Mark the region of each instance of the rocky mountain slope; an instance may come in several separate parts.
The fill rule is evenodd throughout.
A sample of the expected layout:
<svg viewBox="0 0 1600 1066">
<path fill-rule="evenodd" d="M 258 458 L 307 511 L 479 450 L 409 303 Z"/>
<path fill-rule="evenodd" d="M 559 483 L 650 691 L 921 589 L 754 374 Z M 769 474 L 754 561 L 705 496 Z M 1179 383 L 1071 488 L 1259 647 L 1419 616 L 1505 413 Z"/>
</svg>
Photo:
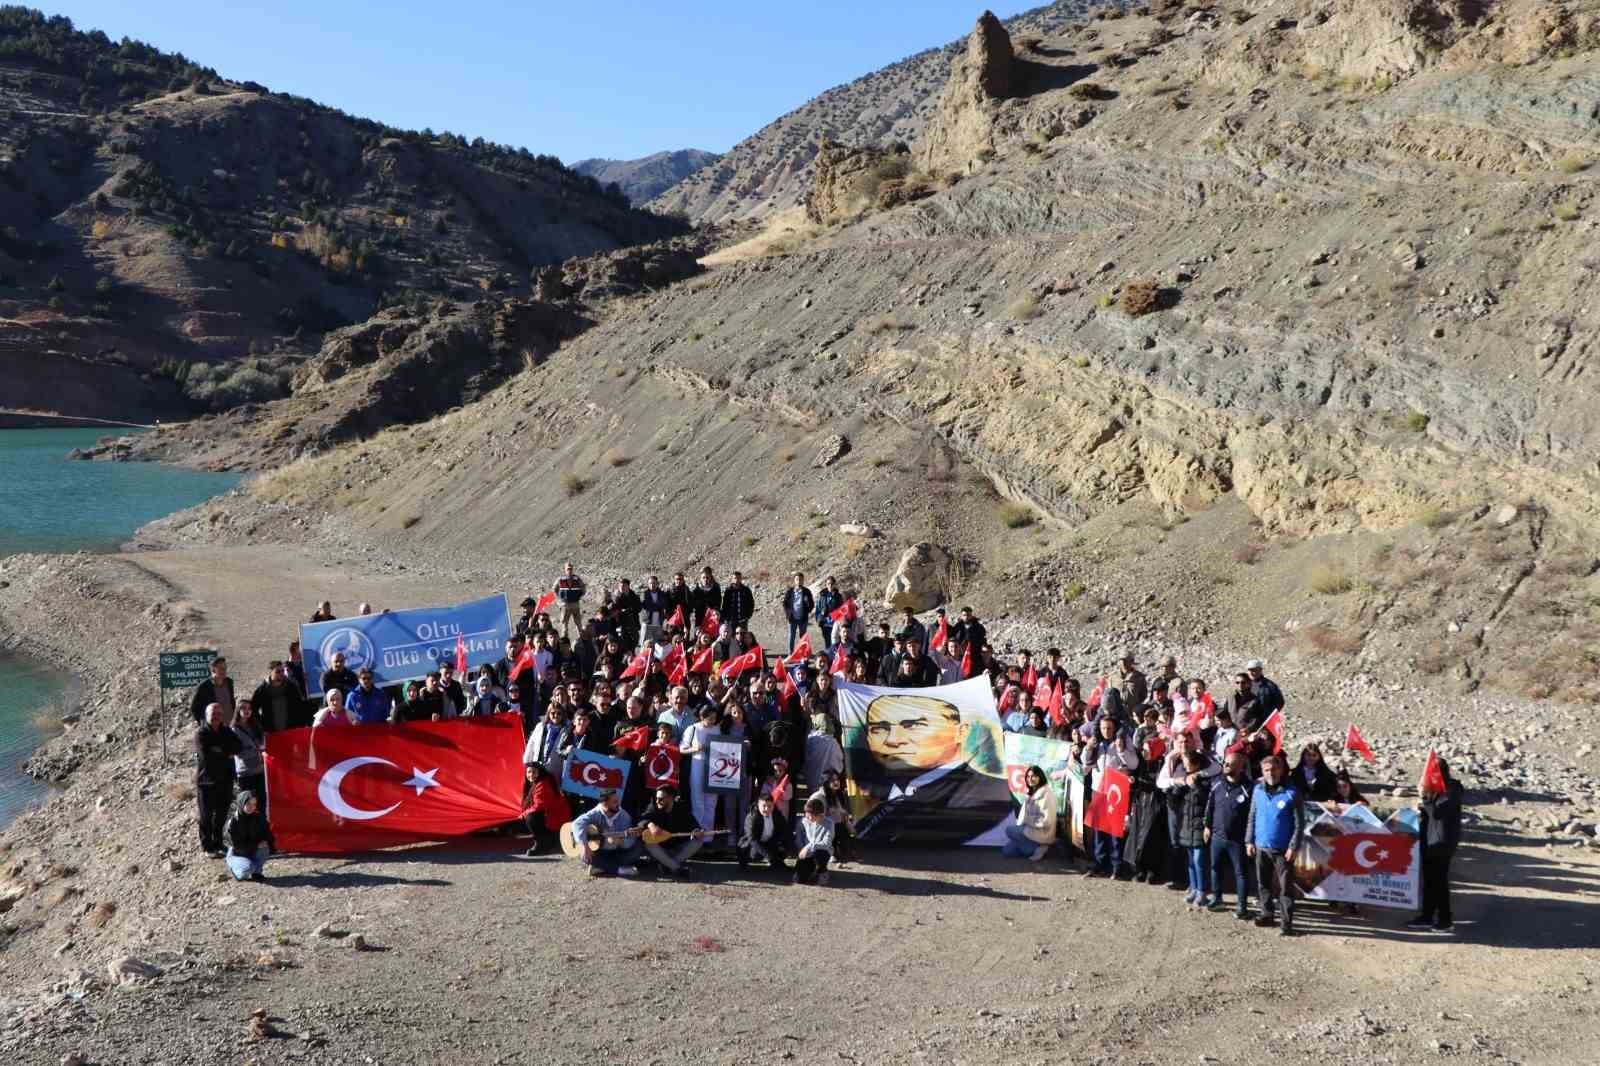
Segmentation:
<svg viewBox="0 0 1600 1066">
<path fill-rule="evenodd" d="M 825 140 L 857 146 L 882 146 L 915 140 L 932 111 L 934 99 L 942 89 L 962 41 L 917 54 L 827 91 L 735 145 L 727 154 L 655 198 L 649 205 L 663 212 L 683 212 L 693 219 L 724 220 L 769 215 L 801 204 L 815 174 L 814 158 Z M 1117 6 L 1118 0 L 1059 0 L 1007 20 L 1005 25 L 1016 34 L 1055 34 L 1090 11 L 1103 6 Z"/>
<path fill-rule="evenodd" d="M 537 267 L 681 232 L 681 224 L 641 211 L 550 157 L 444 134 L 395 130 L 250 83 L 230 83 L 189 61 L 19 8 L 0 11 L 0 382 L 3 407 L 129 419 L 169 417 L 281 394 L 298 361 L 330 329 L 364 320 L 380 307 L 528 286 Z"/>
<path fill-rule="evenodd" d="M 571 169 L 581 175 L 594 177 L 604 187 L 616 184 L 631 204 L 644 204 L 662 194 L 687 176 L 715 162 L 720 158 L 717 154 L 697 149 L 659 152 L 634 160 L 586 159 L 573 164 Z"/>
<path fill-rule="evenodd" d="M 1470 689 L 1486 682 L 1578 697 L 1592 689 L 1598 586 L 1592 529 L 1600 501 L 1590 360 L 1594 123 L 1596 6 L 1509 2 L 1441 21 L 1425 0 L 1379 4 L 1273 0 L 1223 11 L 1161 4 L 1148 16 L 1104 18 L 1022 47 L 986 20 L 975 31 L 898 179 L 919 196 L 862 200 L 801 243 L 612 308 L 510 387 L 433 425 L 304 461 L 263 482 L 259 491 L 312 508 L 324 483 L 353 486 L 342 506 L 359 522 L 460 547 L 509 551 L 529 538 L 570 551 L 598 545 L 629 557 L 755 555 L 777 570 L 796 557 L 881 588 L 906 543 L 940 543 L 1007 589 L 1019 574 L 1058 617 L 1211 628 L 1217 602 L 1233 602 L 1285 648 L 1350 660 L 1402 654 L 1421 672 Z M 1303 545 L 1270 606 L 1251 608 L 1229 572 L 1282 545 Z M 1227 514 L 1176 571 L 1137 560 L 1196 516 Z M 451 519 L 484 493 L 542 502 L 486 529 Z M 1124 602 L 1142 570 L 1166 574 L 1139 605 Z M 814 468 L 806 464 L 835 435 L 850 449 Z M 830 532 L 841 524 L 874 526 L 882 538 Z M 261 462 L 250 443 L 217 460 Z"/>
</svg>

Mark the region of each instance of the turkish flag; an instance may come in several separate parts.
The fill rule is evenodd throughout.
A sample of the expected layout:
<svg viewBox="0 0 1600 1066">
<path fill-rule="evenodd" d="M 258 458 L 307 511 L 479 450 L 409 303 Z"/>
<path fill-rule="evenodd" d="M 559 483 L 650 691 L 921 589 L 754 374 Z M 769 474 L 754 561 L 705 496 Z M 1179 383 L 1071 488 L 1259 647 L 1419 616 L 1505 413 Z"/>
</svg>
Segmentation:
<svg viewBox="0 0 1600 1066">
<path fill-rule="evenodd" d="M 964 650 L 960 665 L 960 673 L 962 679 L 967 679 L 973 677 L 973 661 L 971 645 L 969 642 Z"/>
<path fill-rule="evenodd" d="M 592 750 L 574 748 L 567 757 L 564 768 L 565 780 L 562 785 L 563 791 L 572 792 L 596 798 L 601 790 L 612 789 L 622 789 L 625 785 L 628 763 Z"/>
<path fill-rule="evenodd" d="M 774 665 L 774 676 L 780 685 L 779 701 L 786 706 L 791 700 L 797 700 L 799 696 L 799 691 L 789 670 L 782 661 Z"/>
<path fill-rule="evenodd" d="M 554 591 L 548 591 L 539 597 L 535 606 L 535 612 L 540 613 L 548 611 L 550 607 L 554 605 L 556 598 Z"/>
<path fill-rule="evenodd" d="M 785 773 L 771 788 L 769 792 L 773 800 L 775 808 L 779 810 L 785 809 L 788 805 L 791 786 L 789 774 Z"/>
<path fill-rule="evenodd" d="M 1112 767 L 1101 772 L 1096 782 L 1092 798 L 1085 813 L 1084 825 L 1117 837 L 1123 837 L 1126 832 L 1126 822 L 1130 804 L 1131 782 L 1125 773 Z"/>
<path fill-rule="evenodd" d="M 746 652 L 723 665 L 720 672 L 723 681 L 731 681 L 748 671 L 753 670 L 760 671 L 764 665 L 764 652 L 758 644 Z"/>
<path fill-rule="evenodd" d="M 1015 685 L 1007 684 L 1004 688 L 998 706 L 998 712 L 1003 713 L 1008 711 L 1017 704 L 1019 689 Z"/>
<path fill-rule="evenodd" d="M 456 641 L 454 667 L 455 673 L 465 679 L 468 670 L 467 651 L 463 637 L 459 633 Z"/>
<path fill-rule="evenodd" d="M 713 646 L 707 646 L 694 656 L 688 666 L 688 672 L 693 673 L 708 674 L 712 672 L 713 660 Z"/>
<path fill-rule="evenodd" d="M 929 649 L 938 649 L 942 650 L 949 639 L 949 632 L 946 618 L 942 613 L 938 618 L 938 622 L 930 641 Z"/>
<path fill-rule="evenodd" d="M 1353 723 L 1348 728 L 1344 746 L 1346 750 L 1355 751 L 1367 762 L 1376 762 L 1375 755 Z"/>
<path fill-rule="evenodd" d="M 1036 669 L 1031 663 L 1023 672 L 1021 676 L 1021 684 L 1023 689 L 1031 694 L 1036 693 L 1039 679 Z"/>
<path fill-rule="evenodd" d="M 640 725 L 624 731 L 612 739 L 612 751 L 631 751 L 642 752 L 647 748 L 650 742 L 651 729 L 649 725 Z"/>
<path fill-rule="evenodd" d="M 700 627 L 701 631 L 714 640 L 719 636 L 721 620 L 718 611 L 711 608 L 707 608 Z"/>
<path fill-rule="evenodd" d="M 685 624 L 684 607 L 680 602 L 675 608 L 671 615 L 669 615 L 665 622 L 666 627 L 683 627 Z"/>
<path fill-rule="evenodd" d="M 808 633 L 805 633 L 784 662 L 791 665 L 800 663 L 810 658 L 813 653 Z"/>
<path fill-rule="evenodd" d="M 630 661 L 621 674 L 619 679 L 626 679 L 644 676 L 648 668 L 650 657 L 650 651 L 648 647 L 643 649 Z"/>
<path fill-rule="evenodd" d="M 847 673 L 850 658 L 846 652 L 844 643 L 836 646 L 834 655 L 829 668 L 830 673 L 836 675 L 843 675 Z"/>
<path fill-rule="evenodd" d="M 1087 706 L 1094 708 L 1098 708 L 1101 702 L 1109 680 L 1107 676 L 1103 675 L 1099 678 L 1097 685 L 1091 692 L 1086 701 Z"/>
<path fill-rule="evenodd" d="M 1047 711 L 1047 720 L 1051 726 L 1058 726 L 1062 724 L 1058 712 L 1051 712 L 1051 700 L 1053 691 L 1048 678 L 1040 678 L 1035 688 L 1035 705 Z"/>
<path fill-rule="evenodd" d="M 270 823 L 280 851 L 335 854 L 448 838 L 517 820 L 521 812 L 523 729 L 521 714 L 507 714 L 395 725 L 382 724 L 340 729 L 299 728 L 267 734 L 265 765 Z"/>
<path fill-rule="evenodd" d="M 662 661 L 669 684 L 676 686 L 684 684 L 687 678 L 688 666 L 687 657 L 684 647 L 679 643 L 674 643 L 672 647 Z"/>
<path fill-rule="evenodd" d="M 1442 794 L 1446 792 L 1447 788 L 1436 752 L 1430 749 L 1419 784 L 1419 791 L 1425 794 L 1429 793 Z"/>
<path fill-rule="evenodd" d="M 658 742 L 650 745 L 643 763 L 645 778 L 645 788 L 650 791 L 665 786 L 677 786 L 679 773 L 680 753 L 677 744 Z"/>
<path fill-rule="evenodd" d="M 1269 733 L 1273 738 L 1274 742 L 1273 754 L 1280 754 L 1283 749 L 1283 738 L 1285 730 L 1285 721 L 1282 709 L 1277 709 L 1262 723 L 1262 729 Z"/>
<path fill-rule="evenodd" d="M 1065 679 L 1051 687 L 1046 704 L 1051 721 L 1058 726 L 1064 722 L 1064 703 Z"/>
<path fill-rule="evenodd" d="M 1334 838 L 1328 864 L 1331 869 L 1339 873 L 1356 876 L 1379 873 L 1404 875 L 1409 868 L 1416 839 L 1406 834 L 1370 833 L 1348 833 Z"/>
<path fill-rule="evenodd" d="M 859 612 L 854 596 L 846 599 L 842 605 L 831 612 L 829 616 L 832 621 L 847 624 L 852 623 L 858 616 Z"/>
<path fill-rule="evenodd" d="M 1009 790 L 1013 795 L 1025 797 L 1029 794 L 1026 781 L 1026 773 L 1029 767 L 1027 764 L 1009 764 L 1006 768 L 1006 777 Z"/>
<path fill-rule="evenodd" d="M 508 670 L 507 682 L 516 681 L 524 670 L 533 669 L 535 665 L 535 653 L 531 641 L 525 645 L 518 657 Z"/>
</svg>

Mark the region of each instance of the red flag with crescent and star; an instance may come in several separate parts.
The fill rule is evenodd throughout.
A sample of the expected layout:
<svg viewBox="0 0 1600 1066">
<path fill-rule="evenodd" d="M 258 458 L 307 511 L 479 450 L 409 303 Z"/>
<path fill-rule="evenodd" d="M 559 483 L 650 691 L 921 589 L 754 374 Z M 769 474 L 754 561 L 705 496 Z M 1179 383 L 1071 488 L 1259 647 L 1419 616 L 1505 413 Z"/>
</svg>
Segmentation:
<svg viewBox="0 0 1600 1066">
<path fill-rule="evenodd" d="M 849 658 L 845 644 L 842 642 L 835 647 L 835 652 L 829 668 L 829 673 L 843 676 L 847 671 L 849 666 Z"/>
<path fill-rule="evenodd" d="M 547 591 L 539 597 L 534 608 L 536 613 L 542 613 L 546 612 L 553 606 L 556 601 L 556 596 L 554 591 Z"/>
<path fill-rule="evenodd" d="M 707 646 L 695 655 L 688 665 L 688 673 L 711 674 L 714 663 L 714 646 Z"/>
<path fill-rule="evenodd" d="M 715 640 L 720 634 L 721 621 L 719 612 L 712 608 L 706 608 L 700 628 L 710 639 Z"/>
<path fill-rule="evenodd" d="M 1419 784 L 1419 791 L 1424 794 L 1432 793 L 1441 795 L 1447 792 L 1447 787 L 1436 751 L 1430 750 L 1426 760 Z"/>
<path fill-rule="evenodd" d="M 949 639 L 949 631 L 946 617 L 942 612 L 938 617 L 938 621 L 929 643 L 929 650 L 942 650 L 945 646 Z"/>
<path fill-rule="evenodd" d="M 764 665 L 764 652 L 760 646 L 756 645 L 746 652 L 724 664 L 721 669 L 720 676 L 725 681 L 731 681 L 748 671 L 760 671 Z"/>
<path fill-rule="evenodd" d="M 650 745 L 642 762 L 645 775 L 645 788 L 650 791 L 668 785 L 676 787 L 679 775 L 680 752 L 678 746 L 670 743 L 657 742 Z"/>
<path fill-rule="evenodd" d="M 666 627 L 685 627 L 684 605 L 680 603 L 676 606 L 674 610 L 667 618 L 664 623 Z"/>
<path fill-rule="evenodd" d="M 1328 866 L 1336 872 L 1356 876 L 1382 873 L 1404 875 L 1409 868 L 1417 838 L 1404 834 L 1369 833 L 1349 833 L 1333 838 Z"/>
<path fill-rule="evenodd" d="M 782 661 L 786 664 L 793 665 L 806 661 L 814 654 L 808 633 L 801 637 L 787 658 Z"/>
<path fill-rule="evenodd" d="M 662 662 L 669 684 L 676 686 L 686 683 L 688 671 L 688 664 L 687 655 L 682 644 L 675 642 L 667 655 L 663 658 Z"/>
<path fill-rule="evenodd" d="M 644 724 L 625 730 L 613 738 L 611 746 L 614 752 L 643 752 L 649 745 L 651 732 L 650 725 Z"/>
<path fill-rule="evenodd" d="M 647 671 L 650 659 L 650 651 L 647 646 L 639 652 L 627 665 L 620 675 L 620 679 L 627 679 L 644 676 Z"/>
<path fill-rule="evenodd" d="M 853 596 L 846 599 L 842 605 L 829 613 L 829 618 L 834 622 L 847 624 L 853 623 L 859 614 L 859 609 Z"/>
<path fill-rule="evenodd" d="M 332 729 L 299 728 L 267 734 L 265 759 L 269 820 L 279 850 L 287 852 L 339 854 L 454 837 L 516 820 L 521 812 L 523 721 L 517 713 L 439 721 Z"/>
<path fill-rule="evenodd" d="M 1272 712 L 1262 724 L 1262 730 L 1271 735 L 1274 743 L 1273 754 L 1280 754 L 1283 750 L 1283 739 L 1285 731 L 1285 719 L 1281 708 Z"/>
<path fill-rule="evenodd" d="M 1084 816 L 1084 825 L 1120 838 L 1126 834 L 1126 822 L 1130 803 L 1131 783 L 1125 772 L 1112 768 L 1107 768 L 1098 775 L 1093 794 Z"/>
<path fill-rule="evenodd" d="M 530 640 L 524 646 L 517 658 L 508 669 L 507 682 L 516 681 L 525 670 L 529 670 L 535 668 L 535 653 L 533 644 Z"/>
</svg>

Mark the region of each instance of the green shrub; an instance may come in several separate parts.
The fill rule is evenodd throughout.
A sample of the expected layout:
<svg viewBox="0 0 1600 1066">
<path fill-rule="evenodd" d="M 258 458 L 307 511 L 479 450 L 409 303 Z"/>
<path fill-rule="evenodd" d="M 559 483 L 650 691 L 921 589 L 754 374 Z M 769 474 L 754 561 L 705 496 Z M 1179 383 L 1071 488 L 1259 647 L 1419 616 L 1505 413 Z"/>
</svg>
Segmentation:
<svg viewBox="0 0 1600 1066">
<path fill-rule="evenodd" d="M 1430 416 L 1422 412 L 1412 411 L 1405 418 L 1405 427 L 1411 431 L 1420 433 L 1426 430 L 1430 422 Z"/>
<path fill-rule="evenodd" d="M 258 403 L 280 398 L 285 394 L 284 382 L 280 377 L 264 369 L 258 361 L 230 366 L 199 363 L 190 365 L 182 384 L 185 394 L 194 402 L 213 411 L 222 411 L 248 403 Z"/>
<path fill-rule="evenodd" d="M 1313 592 L 1323 595 L 1339 595 L 1350 591 L 1354 586 L 1352 579 L 1343 570 L 1327 564 L 1317 564 L 1312 569 L 1308 578 L 1308 586 Z"/>
<path fill-rule="evenodd" d="M 1035 523 L 1036 517 L 1032 509 L 1024 505 L 1015 503 L 1004 503 L 999 507 L 998 514 L 1003 524 L 1009 529 L 1019 529 L 1029 527 Z"/>
</svg>

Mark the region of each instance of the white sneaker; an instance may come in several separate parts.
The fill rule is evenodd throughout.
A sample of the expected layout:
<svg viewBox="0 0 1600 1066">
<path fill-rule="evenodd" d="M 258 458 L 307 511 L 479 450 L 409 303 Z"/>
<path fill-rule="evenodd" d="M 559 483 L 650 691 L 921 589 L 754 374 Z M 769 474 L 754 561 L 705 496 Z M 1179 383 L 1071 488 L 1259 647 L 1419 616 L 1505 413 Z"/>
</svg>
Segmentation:
<svg viewBox="0 0 1600 1066">
<path fill-rule="evenodd" d="M 1048 845 L 1039 845 L 1030 856 L 1030 861 L 1037 862 L 1042 860 L 1045 856 L 1048 850 Z"/>
<path fill-rule="evenodd" d="M 617 872 L 620 876 L 627 877 L 636 877 L 639 873 L 638 867 L 630 865 L 628 866 L 620 866 Z"/>
</svg>

